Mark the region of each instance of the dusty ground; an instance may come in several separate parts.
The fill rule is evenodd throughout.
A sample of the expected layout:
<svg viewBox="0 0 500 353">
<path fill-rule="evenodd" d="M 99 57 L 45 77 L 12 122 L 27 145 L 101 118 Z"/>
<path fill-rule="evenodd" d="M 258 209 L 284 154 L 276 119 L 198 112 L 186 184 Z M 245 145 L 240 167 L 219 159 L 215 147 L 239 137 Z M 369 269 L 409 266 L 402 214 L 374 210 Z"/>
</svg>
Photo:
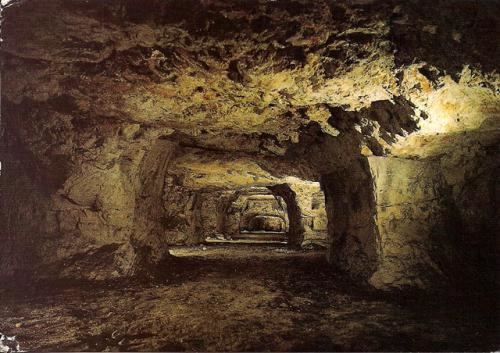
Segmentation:
<svg viewBox="0 0 500 353">
<path fill-rule="evenodd" d="M 202 247 L 173 249 L 173 254 L 179 257 L 178 263 L 165 269 L 166 278 L 147 284 L 137 282 L 89 284 L 41 284 L 22 288 L 0 289 L 0 332 L 17 335 L 23 349 L 42 351 L 134 350 L 143 351 L 315 351 L 412 350 L 499 350 L 496 303 L 485 299 L 462 303 L 463 298 L 455 294 L 447 298 L 427 297 L 418 299 L 386 297 L 356 288 L 340 278 L 327 266 L 321 251 L 292 251 L 276 247 L 230 245 L 220 246 L 210 245 L 204 251 Z"/>
</svg>

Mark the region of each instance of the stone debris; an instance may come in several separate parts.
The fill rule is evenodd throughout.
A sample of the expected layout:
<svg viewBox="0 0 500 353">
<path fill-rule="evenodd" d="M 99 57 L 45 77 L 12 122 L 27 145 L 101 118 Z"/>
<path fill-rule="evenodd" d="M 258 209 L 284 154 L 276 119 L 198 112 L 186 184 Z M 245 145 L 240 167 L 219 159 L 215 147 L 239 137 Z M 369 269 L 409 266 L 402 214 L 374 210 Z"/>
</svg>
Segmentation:
<svg viewBox="0 0 500 353">
<path fill-rule="evenodd" d="M 21 350 L 20 345 L 16 338 L 16 336 L 9 336 L 5 335 L 2 333 L 0 333 L 0 353 L 10 353 L 23 352 L 25 351 Z"/>
</svg>

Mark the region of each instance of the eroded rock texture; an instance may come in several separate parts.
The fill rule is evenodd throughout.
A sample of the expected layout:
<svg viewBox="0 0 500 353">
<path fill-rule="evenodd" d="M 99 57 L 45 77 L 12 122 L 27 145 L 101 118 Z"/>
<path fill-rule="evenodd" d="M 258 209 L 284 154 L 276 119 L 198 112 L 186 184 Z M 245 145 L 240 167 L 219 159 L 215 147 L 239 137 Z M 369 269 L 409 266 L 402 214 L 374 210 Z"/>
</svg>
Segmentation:
<svg viewBox="0 0 500 353">
<path fill-rule="evenodd" d="M 298 234 L 296 243 L 328 228 L 330 262 L 353 277 L 378 288 L 428 287 L 435 283 L 447 283 L 476 276 L 478 269 L 493 265 L 498 246 L 498 153 L 499 129 L 498 20 L 499 8 L 497 2 L 451 1 L 310 1 L 306 0 L 250 1 L 191 0 L 187 1 L 83 1 L 41 0 L 14 3 L 2 12 L 2 108 L 3 128 L 0 275 L 28 273 L 99 279 L 149 272 L 168 259 L 168 244 L 201 242 L 208 233 L 224 229 L 223 216 L 236 190 L 251 187 L 269 187 L 287 202 L 289 228 Z M 312 191 L 300 188 L 310 182 L 320 182 L 326 198 L 326 212 Z M 492 280 L 491 271 L 483 270 L 482 277 Z M 293 189 L 295 180 L 307 181 Z"/>
</svg>

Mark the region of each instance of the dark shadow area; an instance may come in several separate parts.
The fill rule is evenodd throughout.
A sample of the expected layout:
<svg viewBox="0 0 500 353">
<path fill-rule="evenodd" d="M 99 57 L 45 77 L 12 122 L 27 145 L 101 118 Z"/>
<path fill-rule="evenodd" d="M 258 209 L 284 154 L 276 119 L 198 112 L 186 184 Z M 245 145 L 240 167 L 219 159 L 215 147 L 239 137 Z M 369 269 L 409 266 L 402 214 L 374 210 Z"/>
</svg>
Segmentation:
<svg viewBox="0 0 500 353">
<path fill-rule="evenodd" d="M 445 72 L 456 76 L 462 69 L 465 64 L 481 68 L 487 72 L 498 70 L 498 59 L 499 48 L 497 39 L 500 35 L 500 28 L 495 17 L 500 11 L 500 5 L 499 1 L 451 0 L 443 0 L 438 1 L 426 0 L 422 1 L 409 1 L 401 2 L 399 10 L 392 13 L 391 38 L 399 49 L 396 54 L 396 65 L 402 65 L 417 62 L 425 62 L 436 67 Z M 427 75 L 432 80 L 432 76 Z"/>
<path fill-rule="evenodd" d="M 19 289 L 2 289 L 1 328 L 16 332 L 23 348 L 29 350 L 153 350 L 218 350 L 222 347 L 232 350 L 348 351 L 405 350 L 441 351 L 494 350 L 496 343 L 495 313 L 491 311 L 491 298 L 461 297 L 453 293 L 442 297 L 419 295 L 412 296 L 386 295 L 361 288 L 335 273 L 327 264 L 321 251 L 295 251 L 282 247 L 256 246 L 208 246 L 204 251 L 202 247 L 180 247 L 174 249 L 174 261 L 164 263 L 162 276 L 147 284 L 136 278 L 129 281 L 89 282 L 43 282 L 23 288 L 24 296 L 18 296 Z M 255 335 L 247 335 L 250 326 Z M 467 332 L 476 332 L 472 338 Z"/>
</svg>

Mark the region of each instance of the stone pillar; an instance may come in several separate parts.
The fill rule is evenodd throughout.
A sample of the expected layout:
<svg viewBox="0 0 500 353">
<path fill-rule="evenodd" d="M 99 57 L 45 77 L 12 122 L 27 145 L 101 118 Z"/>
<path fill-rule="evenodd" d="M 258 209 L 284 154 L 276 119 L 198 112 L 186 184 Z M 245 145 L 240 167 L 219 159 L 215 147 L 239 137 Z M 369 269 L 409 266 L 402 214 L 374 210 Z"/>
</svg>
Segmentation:
<svg viewBox="0 0 500 353">
<path fill-rule="evenodd" d="M 378 260 L 378 237 L 375 222 L 375 207 L 372 177 L 364 160 L 354 162 L 344 169 L 322 176 L 321 185 L 325 194 L 326 208 L 328 219 L 329 247 L 327 254 L 328 261 L 343 272 L 358 280 L 365 282 L 377 268 Z"/>
<path fill-rule="evenodd" d="M 304 228 L 302 222 L 302 212 L 297 202 L 297 198 L 295 193 L 288 184 L 279 184 L 268 187 L 273 193 L 274 195 L 282 197 L 285 202 L 287 206 L 288 217 L 289 221 L 288 242 L 289 245 L 295 247 L 300 247 L 303 241 L 304 237 Z"/>
</svg>

